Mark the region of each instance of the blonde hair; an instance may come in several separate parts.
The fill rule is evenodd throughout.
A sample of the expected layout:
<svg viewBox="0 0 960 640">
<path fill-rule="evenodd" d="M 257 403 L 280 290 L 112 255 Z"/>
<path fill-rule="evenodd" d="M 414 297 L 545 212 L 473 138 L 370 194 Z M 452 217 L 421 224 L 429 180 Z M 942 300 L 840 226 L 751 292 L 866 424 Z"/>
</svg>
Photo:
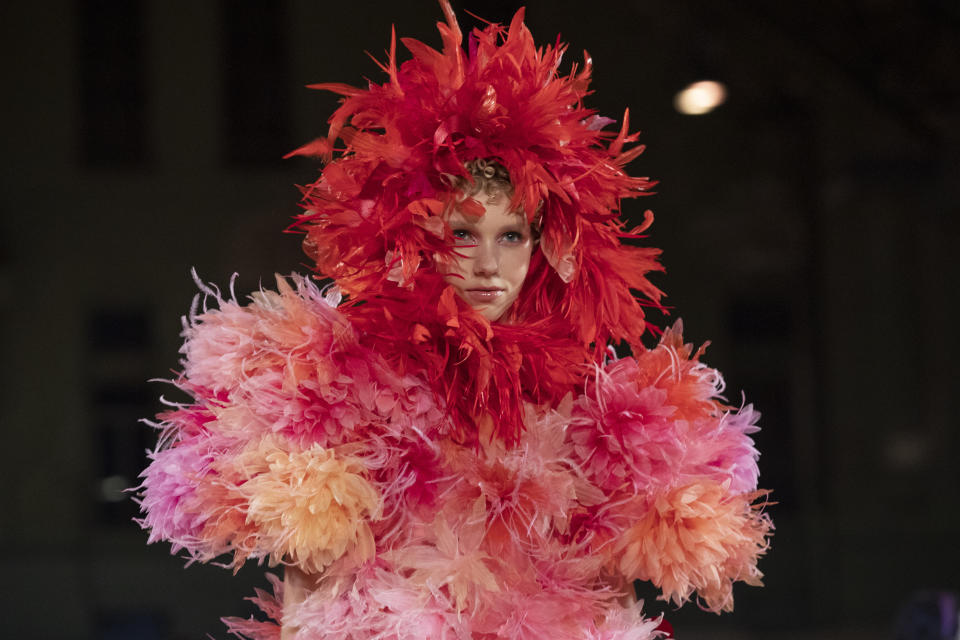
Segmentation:
<svg viewBox="0 0 960 640">
<path fill-rule="evenodd" d="M 508 171 L 500 162 L 492 158 L 488 159 L 478 158 L 463 164 L 473 181 L 460 177 L 454 178 L 454 186 L 466 196 L 471 197 L 481 193 L 491 196 L 502 194 L 508 197 L 513 197 L 513 185 Z"/>
<path fill-rule="evenodd" d="M 472 180 L 458 176 L 450 176 L 453 187 L 460 192 L 462 199 L 483 194 L 490 197 L 504 196 L 511 199 L 514 194 L 514 187 L 507 169 L 496 158 L 477 158 L 464 163 L 464 167 L 470 175 Z M 542 211 L 543 202 L 538 203 L 538 214 L 531 224 L 531 229 L 535 242 L 539 242 L 542 225 Z"/>
</svg>

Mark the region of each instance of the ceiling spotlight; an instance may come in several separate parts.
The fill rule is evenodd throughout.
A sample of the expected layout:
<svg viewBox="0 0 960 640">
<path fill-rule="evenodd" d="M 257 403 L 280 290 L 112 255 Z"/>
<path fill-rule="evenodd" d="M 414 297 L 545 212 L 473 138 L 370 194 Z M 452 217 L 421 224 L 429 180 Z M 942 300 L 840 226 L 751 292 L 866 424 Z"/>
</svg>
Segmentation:
<svg viewBox="0 0 960 640">
<path fill-rule="evenodd" d="M 716 81 L 705 80 L 692 83 L 675 95 L 674 106 L 678 112 L 689 115 L 697 115 L 706 114 L 722 104 L 726 99 L 727 91 L 725 85 Z"/>
</svg>

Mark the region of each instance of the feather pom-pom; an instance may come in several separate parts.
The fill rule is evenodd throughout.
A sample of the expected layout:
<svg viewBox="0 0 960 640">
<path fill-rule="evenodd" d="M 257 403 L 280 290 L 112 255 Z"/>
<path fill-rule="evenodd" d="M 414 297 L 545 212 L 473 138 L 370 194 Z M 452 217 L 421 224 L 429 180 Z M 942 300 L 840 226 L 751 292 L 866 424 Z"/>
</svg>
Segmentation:
<svg viewBox="0 0 960 640">
<path fill-rule="evenodd" d="M 277 292 L 263 290 L 253 294 L 249 305 L 241 306 L 233 300 L 224 300 L 211 286 L 201 285 L 206 293 L 203 313 L 192 316 L 185 330 L 183 386 L 187 390 L 246 410 L 257 429 L 283 431 L 306 444 L 317 442 L 324 446 L 339 444 L 356 425 L 367 421 L 366 412 L 353 389 L 367 382 L 362 373 L 368 369 L 352 366 L 358 375 L 350 376 L 350 357 L 363 362 L 352 327 L 315 285 L 305 278 L 293 276 L 288 280 L 277 276 Z M 205 308 L 212 295 L 219 308 Z"/>
<path fill-rule="evenodd" d="M 172 544 L 171 553 L 185 549 L 193 561 L 207 562 L 224 553 L 236 552 L 231 565 L 237 567 L 250 555 L 246 550 L 256 546 L 257 529 L 246 519 L 245 500 L 235 487 L 239 479 L 231 465 L 238 447 L 237 442 L 220 434 L 204 431 L 150 454 L 152 462 L 142 474 L 139 501 L 146 516 L 138 523 L 150 530 L 149 543 L 165 539 Z M 182 417 L 192 412 L 178 411 L 174 415 Z"/>
<path fill-rule="evenodd" d="M 580 419 L 571 427 L 570 437 L 586 471 L 607 491 L 625 490 L 629 492 L 644 491 L 674 484 L 680 471 L 684 453 L 683 442 L 678 438 L 676 425 L 672 418 L 676 408 L 667 404 L 667 392 L 654 386 L 639 388 L 636 381 L 640 370 L 637 360 L 626 358 L 596 372 L 595 399 L 588 396 L 582 397 L 578 406 Z"/>
<path fill-rule="evenodd" d="M 204 476 L 210 468 L 215 449 L 194 441 L 170 449 L 160 450 L 150 453 L 152 464 L 140 475 L 143 479 L 139 501 L 145 516 L 141 521 L 142 526 L 150 530 L 148 544 L 167 539 L 173 543 L 172 552 L 175 553 L 192 541 L 198 541 L 204 522 L 209 516 L 198 499 L 197 492 Z"/>
<path fill-rule="evenodd" d="M 304 451 L 289 452 L 275 447 L 268 441 L 260 444 L 261 450 L 243 453 L 237 466 L 244 466 L 246 457 L 252 458 L 251 466 L 264 465 L 265 469 L 243 484 L 242 491 L 248 500 L 248 519 L 257 526 L 263 539 L 261 546 L 269 549 L 272 562 L 292 562 L 308 573 L 320 573 L 328 564 L 348 553 L 360 564 L 375 554 L 375 545 L 368 520 L 380 517 L 381 501 L 379 493 L 364 476 L 364 467 L 355 458 L 338 456 L 334 451 L 315 445 Z"/>
<path fill-rule="evenodd" d="M 746 405 L 737 411 L 728 411 L 719 416 L 709 416 L 685 424 L 683 437 L 687 444 L 684 460 L 684 476 L 706 478 L 719 483 L 727 483 L 729 493 L 737 494 L 755 490 L 758 485 L 759 469 L 757 463 L 759 454 L 749 434 L 758 431 L 756 424 L 760 416 L 751 405 Z"/>
<path fill-rule="evenodd" d="M 647 514 L 622 535 L 614 551 L 619 571 L 629 580 L 648 580 L 661 590 L 663 599 L 680 606 L 696 591 L 703 606 L 712 612 L 733 610 L 732 582 L 739 580 L 758 587 L 761 583 L 762 574 L 756 566 L 758 558 L 766 552 L 772 524 L 768 516 L 761 511 L 763 504 L 750 504 L 763 493 L 730 495 L 723 486 L 713 483 L 697 483 L 663 492 L 651 498 Z"/>
<path fill-rule="evenodd" d="M 216 392 L 238 390 L 252 376 L 263 370 L 289 364 L 286 383 L 294 385 L 300 379 L 318 374 L 304 359 L 309 354 L 327 355 L 355 343 L 355 338 L 349 325 L 335 309 L 336 298 L 327 299 L 315 285 L 305 278 L 294 275 L 289 281 L 277 275 L 277 292 L 262 290 L 251 295 L 252 304 L 245 306 L 238 303 L 235 298 L 224 298 L 215 287 L 196 280 L 203 294 L 202 313 L 192 312 L 184 329 L 184 373 L 193 385 Z M 212 309 L 207 306 L 212 303 L 218 305 Z"/>
<path fill-rule="evenodd" d="M 718 483 L 730 482 L 730 493 L 740 493 L 756 489 L 758 454 L 749 435 L 757 430 L 758 415 L 749 404 L 734 412 L 722 402 L 723 379 L 720 373 L 698 360 L 704 348 L 694 352 L 692 345 L 682 343 L 682 326 L 679 321 L 665 332 L 660 343 L 655 349 L 643 351 L 634 358 L 615 360 L 597 368 L 593 386 L 577 402 L 574 421 L 568 433 L 582 466 L 606 491 L 624 491 L 628 493 L 655 491 L 705 478 Z"/>
<path fill-rule="evenodd" d="M 695 351 L 692 344 L 683 342 L 683 322 L 679 320 L 664 331 L 656 348 L 651 350 L 637 349 L 638 370 L 636 382 L 639 387 L 654 386 L 664 390 L 667 395 L 665 403 L 676 408 L 675 419 L 690 420 L 706 415 L 720 415 L 725 408 L 720 395 L 724 389 L 724 381 L 720 372 L 704 364 L 700 359 L 709 343 L 703 345 Z"/>
</svg>

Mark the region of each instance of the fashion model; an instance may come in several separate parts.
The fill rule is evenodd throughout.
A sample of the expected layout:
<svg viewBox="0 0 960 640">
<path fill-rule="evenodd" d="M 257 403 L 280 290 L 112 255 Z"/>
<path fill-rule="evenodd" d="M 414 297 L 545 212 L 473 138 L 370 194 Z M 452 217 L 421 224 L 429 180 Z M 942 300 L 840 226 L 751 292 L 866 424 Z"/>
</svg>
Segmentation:
<svg viewBox="0 0 960 640">
<path fill-rule="evenodd" d="M 519 11 L 508 27 L 492 24 L 463 38 L 450 4 L 443 0 L 439 51 L 413 39 L 401 41 L 412 57 L 400 64 L 392 41 L 382 83 L 360 88 L 337 84 L 314 85 L 343 96 L 326 135 L 293 153 L 321 158 L 320 179 L 303 189 L 302 212 L 295 224 L 326 288 L 305 276 L 278 277 L 276 290 L 260 290 L 243 303 L 201 282 L 202 300 L 185 323 L 182 374 L 174 383 L 194 399 L 159 416 L 160 443 L 152 455 L 139 494 L 151 542 L 165 540 L 193 560 L 238 566 L 252 559 L 272 567 L 273 592 L 254 597 L 266 615 L 259 619 L 225 618 L 229 630 L 241 637 L 314 639 L 513 638 L 639 640 L 666 636 L 659 618 L 647 618 L 633 596 L 633 581 L 649 581 L 673 604 L 694 601 L 713 612 L 733 609 L 732 583 L 761 584 L 756 560 L 766 551 L 772 526 L 757 486 L 757 453 L 750 438 L 759 416 L 750 405 L 730 406 L 722 399 L 723 377 L 682 341 L 680 322 L 660 331 L 647 323 L 646 311 L 660 308 L 661 293 L 646 277 L 659 268 L 657 250 L 643 244 L 652 216 L 633 229 L 619 219 L 621 201 L 646 194 L 653 182 L 626 174 L 625 166 L 641 152 L 624 114 L 620 127 L 583 105 L 590 79 L 590 59 L 561 70 L 562 44 L 537 49 Z"/>
</svg>

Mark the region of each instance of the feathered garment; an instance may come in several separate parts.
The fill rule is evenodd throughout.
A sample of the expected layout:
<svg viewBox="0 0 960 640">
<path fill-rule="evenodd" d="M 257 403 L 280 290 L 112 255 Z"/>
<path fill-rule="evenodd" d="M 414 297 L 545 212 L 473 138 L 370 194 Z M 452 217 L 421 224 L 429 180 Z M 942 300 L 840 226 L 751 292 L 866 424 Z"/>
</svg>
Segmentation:
<svg viewBox="0 0 960 640">
<path fill-rule="evenodd" d="M 202 284 L 206 302 L 186 323 L 180 388 L 193 399 L 160 415 L 161 440 L 143 477 L 139 496 L 151 542 L 164 540 L 200 563 L 226 556 L 235 569 L 248 560 L 297 567 L 318 579 L 304 602 L 282 609 L 282 584 L 253 598 L 272 621 L 227 619 L 229 630 L 244 638 L 278 638 L 280 620 L 302 639 L 437 639 L 649 640 L 661 635 L 638 607 L 621 605 L 634 580 L 649 580 L 673 604 L 695 599 L 710 611 L 731 610 L 733 582 L 759 583 L 757 564 L 772 527 L 757 488 L 757 453 L 750 438 L 758 417 L 749 404 L 735 410 L 721 401 L 722 377 L 682 340 L 679 324 L 664 332 L 656 349 L 644 348 L 645 307 L 658 307 L 661 293 L 645 276 L 659 267 L 657 249 L 631 244 L 651 221 L 628 231 L 619 218 L 621 199 L 644 195 L 653 182 L 627 175 L 623 166 L 641 152 L 625 121 L 617 134 L 602 131 L 611 121 L 584 107 L 591 64 L 559 74 L 564 44 L 537 49 L 519 11 L 507 30 L 495 24 L 473 33 L 466 51 L 449 2 L 441 1 L 447 20 L 440 24 L 442 51 L 404 39 L 413 58 L 398 66 L 392 45 L 384 84 L 361 89 L 338 84 L 316 85 L 344 96 L 326 136 L 297 151 L 326 161 L 319 180 L 304 188 L 303 213 L 296 224 L 318 271 L 337 283 L 328 298 L 306 278 L 278 279 L 278 291 L 259 291 L 246 306 Z M 501 321 L 492 323 L 466 305 L 441 275 L 457 254 L 445 215 L 453 205 L 478 215 L 484 209 L 453 185 L 468 179 L 463 163 L 493 158 L 509 171 L 514 207 L 538 227 L 539 241 L 517 302 Z M 611 342 L 627 342 L 636 356 L 613 360 L 606 353 Z"/>
<path fill-rule="evenodd" d="M 735 411 L 721 402 L 722 378 L 681 340 L 679 326 L 665 332 L 657 348 L 597 365 L 554 404 L 524 403 L 523 430 L 516 443 L 497 438 L 489 413 L 476 417 L 476 437 L 464 440 L 426 371 L 399 373 L 384 353 L 372 348 L 339 309 L 336 294 L 325 296 L 307 278 L 278 279 L 278 292 L 259 291 L 246 306 L 218 296 L 215 307 L 196 312 L 185 328 L 184 374 L 176 384 L 194 399 L 161 415 L 162 439 L 142 477 L 141 501 L 151 541 L 165 540 L 201 563 L 226 555 L 234 568 L 250 559 L 293 566 L 321 577 L 317 588 L 298 606 L 281 612 L 278 580 L 273 595 L 260 592 L 256 600 L 274 619 L 299 628 L 296 638 L 571 638 L 655 638 L 656 623 L 619 604 L 633 580 L 648 580 L 677 605 L 694 598 L 711 611 L 732 610 L 732 582 L 760 583 L 757 558 L 765 552 L 771 526 L 757 484 L 757 453 L 750 438 L 758 416 L 748 404 Z M 230 629 L 243 637 L 278 638 L 279 626 L 265 621 L 226 619 Z M 506 337 L 522 352 L 524 336 Z"/>
</svg>

